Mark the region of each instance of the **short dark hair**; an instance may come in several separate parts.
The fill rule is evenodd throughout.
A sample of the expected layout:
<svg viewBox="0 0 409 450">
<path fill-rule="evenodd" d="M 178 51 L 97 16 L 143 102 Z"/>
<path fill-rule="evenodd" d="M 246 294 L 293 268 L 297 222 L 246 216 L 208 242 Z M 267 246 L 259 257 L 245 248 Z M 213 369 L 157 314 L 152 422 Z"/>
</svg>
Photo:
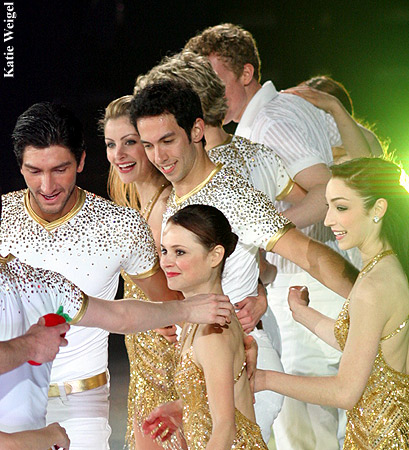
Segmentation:
<svg viewBox="0 0 409 450">
<path fill-rule="evenodd" d="M 222 245 L 225 251 L 221 266 L 221 274 L 227 258 L 232 254 L 236 247 L 238 239 L 238 236 L 234 233 L 228 220 L 221 211 L 214 207 L 207 205 L 194 204 L 185 207 L 177 212 L 169 218 L 169 222 L 181 226 L 194 234 L 202 245 L 210 251 L 217 245 Z"/>
<path fill-rule="evenodd" d="M 196 92 L 186 82 L 171 80 L 163 80 L 148 85 L 135 94 L 131 104 L 130 112 L 132 125 L 133 124 L 137 130 L 137 120 L 144 117 L 149 117 L 158 116 L 162 114 L 172 114 L 175 118 L 178 125 L 185 130 L 190 143 L 191 137 L 191 132 L 196 119 L 200 118 L 203 119 L 203 113 L 200 99 Z"/>
<path fill-rule="evenodd" d="M 45 148 L 54 145 L 58 145 L 68 148 L 75 158 L 78 165 L 85 149 L 85 144 L 82 124 L 76 116 L 68 109 L 65 106 L 48 102 L 41 102 L 33 105 L 19 116 L 12 134 L 12 139 L 14 148 L 14 152 L 20 167 L 22 167 L 24 151 L 27 146 L 32 146 L 36 148 Z"/>
</svg>

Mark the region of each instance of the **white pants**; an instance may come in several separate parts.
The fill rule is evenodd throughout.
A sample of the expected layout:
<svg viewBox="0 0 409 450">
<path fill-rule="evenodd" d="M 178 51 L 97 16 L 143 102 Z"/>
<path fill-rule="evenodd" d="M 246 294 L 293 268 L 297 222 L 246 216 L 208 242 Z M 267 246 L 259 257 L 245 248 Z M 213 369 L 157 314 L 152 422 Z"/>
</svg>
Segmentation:
<svg viewBox="0 0 409 450">
<path fill-rule="evenodd" d="M 282 354 L 281 359 L 285 372 L 298 375 L 315 376 L 335 375 L 338 368 L 341 352 L 331 347 L 293 319 L 287 301 L 289 286 L 296 285 L 308 286 L 310 297 L 310 306 L 329 317 L 336 318 L 345 300 L 321 284 L 307 273 L 303 272 L 298 274 L 279 274 L 273 284 L 268 287 L 268 303 L 276 318 L 280 329 L 282 344 Z M 289 398 L 285 398 L 281 412 L 275 421 L 273 426 L 277 450 L 337 450 L 341 447 L 345 433 L 346 419 L 344 411 L 333 408 L 309 404 Z"/>
<path fill-rule="evenodd" d="M 262 317 L 263 328 L 268 328 L 270 332 L 256 329 L 250 333 L 255 339 L 258 345 L 258 350 L 257 367 L 261 369 L 268 369 L 283 372 L 283 367 L 280 361 L 280 353 L 281 347 L 278 327 L 273 315 L 270 312 Z M 255 409 L 256 423 L 260 426 L 263 439 L 267 444 L 270 438 L 272 424 L 280 412 L 283 402 L 283 396 L 272 391 L 263 391 L 255 394 Z"/>
<path fill-rule="evenodd" d="M 109 450 L 109 438 L 111 433 L 111 429 L 108 422 L 109 414 L 109 384 L 100 387 L 79 393 L 69 395 L 64 398 L 60 397 L 49 398 L 47 412 L 47 424 L 57 422 L 66 429 L 68 435 L 71 441 L 70 450 Z"/>
</svg>

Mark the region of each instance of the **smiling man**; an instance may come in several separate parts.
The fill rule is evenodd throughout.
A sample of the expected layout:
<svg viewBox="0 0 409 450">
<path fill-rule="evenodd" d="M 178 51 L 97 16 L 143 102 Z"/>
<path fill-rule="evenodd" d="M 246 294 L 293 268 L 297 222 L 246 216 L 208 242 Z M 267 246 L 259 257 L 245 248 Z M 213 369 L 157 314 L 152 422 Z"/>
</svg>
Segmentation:
<svg viewBox="0 0 409 450">
<path fill-rule="evenodd" d="M 153 300 L 176 298 L 167 288 L 165 277 L 159 269 L 155 246 L 149 227 L 138 212 L 129 208 L 122 207 L 81 189 L 76 184 L 77 174 L 83 170 L 85 158 L 85 148 L 81 123 L 67 107 L 45 102 L 33 105 L 18 118 L 13 134 L 14 151 L 28 188 L 24 190 L 3 195 L 2 254 L 11 253 L 30 265 L 59 272 L 92 296 L 113 300 L 117 290 L 120 271 L 125 270 L 145 293 Z M 97 328 L 86 329 L 79 327 L 66 334 L 70 345 L 61 350 L 53 364 L 47 414 L 47 422 L 61 422 L 70 436 L 72 449 L 102 450 L 109 448 L 108 441 L 111 430 L 108 423 L 109 405 L 109 376 L 107 371 L 108 353 L 108 332 Z"/>
<path fill-rule="evenodd" d="M 239 239 L 235 252 L 227 259 L 222 284 L 224 293 L 235 303 L 255 294 L 259 272 L 257 256 L 259 248 L 276 253 L 294 262 L 339 294 L 348 296 L 354 273 L 342 257 L 324 245 L 312 240 L 296 229 L 287 218 L 278 213 L 266 195 L 254 189 L 236 172 L 222 164 L 215 165 L 209 158 L 204 148 L 204 123 L 200 100 L 192 88 L 183 83 L 174 81 L 160 81 L 149 85 L 137 93 L 132 103 L 131 118 L 138 130 L 148 158 L 173 185 L 163 223 L 178 210 L 190 204 L 204 204 L 216 207 L 224 213 Z M 272 421 L 280 409 L 280 400 L 267 398 L 264 392 L 256 398 L 256 418 L 263 430 L 262 420 L 269 436 Z M 261 330 L 255 330 L 255 336 L 259 344 L 260 366 L 278 368 L 277 355 L 280 349 L 268 340 Z M 257 322 L 265 310 L 257 304 Z M 263 316 L 263 323 L 270 318 Z"/>
</svg>

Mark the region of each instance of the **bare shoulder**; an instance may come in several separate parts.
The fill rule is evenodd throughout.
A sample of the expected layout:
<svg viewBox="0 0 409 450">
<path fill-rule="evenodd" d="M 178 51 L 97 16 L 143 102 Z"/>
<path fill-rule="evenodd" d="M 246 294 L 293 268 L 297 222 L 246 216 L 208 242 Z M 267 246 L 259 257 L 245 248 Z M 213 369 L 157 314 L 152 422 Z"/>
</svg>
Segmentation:
<svg viewBox="0 0 409 450">
<path fill-rule="evenodd" d="M 351 303 L 355 298 L 359 299 L 360 303 L 367 307 L 386 308 L 389 312 L 392 306 L 396 307 L 404 301 L 409 301 L 409 292 L 407 279 L 396 257 L 392 257 L 379 263 L 361 278 L 358 278 L 357 282 L 351 294 Z"/>
<path fill-rule="evenodd" d="M 233 318 L 230 324 L 223 326 L 212 324 L 203 324 L 198 326 L 198 328 L 195 341 L 200 345 L 202 344 L 207 346 L 208 345 L 235 346 L 238 339 L 243 339 L 243 332 L 241 328 L 240 324 L 236 318 Z"/>
</svg>

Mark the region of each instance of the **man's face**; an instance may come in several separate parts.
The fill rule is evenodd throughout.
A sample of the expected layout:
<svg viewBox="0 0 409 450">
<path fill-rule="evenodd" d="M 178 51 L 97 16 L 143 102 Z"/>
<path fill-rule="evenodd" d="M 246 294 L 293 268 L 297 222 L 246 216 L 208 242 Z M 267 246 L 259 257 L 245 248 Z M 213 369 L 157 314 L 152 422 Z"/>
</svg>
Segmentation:
<svg viewBox="0 0 409 450">
<path fill-rule="evenodd" d="M 143 117 L 137 120 L 137 127 L 148 158 L 153 165 L 175 186 L 176 190 L 179 185 L 194 182 L 196 175 L 194 170 L 197 159 L 197 150 L 192 139 L 191 143 L 184 129 L 179 126 L 175 118 L 172 114 L 162 114 L 158 116 Z"/>
<path fill-rule="evenodd" d="M 75 187 L 77 174 L 83 170 L 85 157 L 85 151 L 83 154 L 79 165 L 77 165 L 74 155 L 68 148 L 57 145 L 53 145 L 45 148 L 38 148 L 31 146 L 27 146 L 24 151 L 21 172 L 30 191 L 30 204 L 34 211 L 42 218 L 50 222 L 58 219 L 62 217 L 70 211 L 74 205 L 76 200 L 76 194 Z"/>
<path fill-rule="evenodd" d="M 237 78 L 236 74 L 230 69 L 228 67 L 221 57 L 214 53 L 207 56 L 214 70 L 225 85 L 225 95 L 228 105 L 228 110 L 225 117 L 224 122 L 225 125 L 233 121 L 237 123 L 239 122 L 247 105 L 247 97 L 242 77 Z"/>
</svg>

